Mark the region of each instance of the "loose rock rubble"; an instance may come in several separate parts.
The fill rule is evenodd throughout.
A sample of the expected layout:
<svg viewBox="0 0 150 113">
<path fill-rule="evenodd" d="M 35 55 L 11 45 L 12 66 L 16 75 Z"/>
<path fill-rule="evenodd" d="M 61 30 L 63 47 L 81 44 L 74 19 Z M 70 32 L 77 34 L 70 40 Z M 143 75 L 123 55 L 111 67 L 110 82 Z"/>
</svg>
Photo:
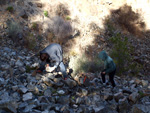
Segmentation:
<svg viewBox="0 0 150 113">
<path fill-rule="evenodd" d="M 93 73 L 91 74 L 87 74 L 86 84 L 83 83 L 82 76 L 78 81 L 76 76 L 74 80 L 71 76 L 66 81 L 62 79 L 62 75 L 58 72 L 50 73 L 45 73 L 37 74 L 36 76 L 32 76 L 32 73 L 35 68 L 34 67 L 38 66 L 40 62 L 37 57 L 30 57 L 33 53 L 25 49 L 20 50 L 19 48 L 13 48 L 13 45 L 6 46 L 2 44 L 0 47 L 0 54 L 1 56 L 0 61 L 1 65 L 0 76 L 0 86 L 1 84 L 0 91 L 1 89 L 0 96 L 0 104 L 1 112 L 24 113 L 54 113 L 61 112 L 66 113 L 64 112 L 79 113 L 83 112 L 92 113 L 120 113 L 124 112 L 139 113 L 148 113 L 150 106 L 150 84 L 148 80 L 133 78 L 129 80 L 128 76 L 123 78 L 116 76 L 115 79 L 117 86 L 113 88 L 109 85 L 103 86 L 100 77 L 95 77 Z"/>
<path fill-rule="evenodd" d="M 148 113 L 150 110 L 150 83 L 149 79 L 145 79 L 144 77 L 139 79 L 134 77 L 130 78 L 129 76 L 124 77 L 120 77 L 116 76 L 115 79 L 117 85 L 114 89 L 110 85 L 104 86 L 101 81 L 100 77 L 94 77 L 95 74 L 92 73 L 85 76 L 89 76 L 84 83 L 84 78 L 76 76 L 74 78 L 70 77 L 65 82 L 62 78 L 62 75 L 57 72 L 53 73 L 42 73 L 32 77 L 32 73 L 39 64 L 40 62 L 38 57 L 33 56 L 33 52 L 26 49 L 18 46 L 14 48 L 14 43 L 6 36 L 5 31 L 7 26 L 4 22 L 3 28 L 0 32 L 2 36 L 0 40 L 0 102 L 0 113 L 59 113 L 57 112 L 64 113 Z M 34 5 L 30 1 L 26 10 L 22 9 L 23 3 L 18 1 L 16 3 L 18 8 L 19 16 L 25 19 L 22 23 L 28 19 L 28 14 L 27 9 L 32 15 L 34 11 L 30 7 Z M 45 6 L 41 3 L 37 3 L 37 7 L 41 8 Z M 101 38 L 101 42 L 105 42 L 105 38 Z M 141 56 L 146 60 L 149 58 L 146 56 Z M 141 44 L 140 49 L 146 48 Z M 139 54 L 136 60 L 141 59 Z M 26 25 L 23 30 L 27 30 Z M 143 61 L 144 63 L 150 61 Z M 147 65 L 147 72 L 149 68 Z M 147 48 L 147 52 L 149 51 Z"/>
</svg>

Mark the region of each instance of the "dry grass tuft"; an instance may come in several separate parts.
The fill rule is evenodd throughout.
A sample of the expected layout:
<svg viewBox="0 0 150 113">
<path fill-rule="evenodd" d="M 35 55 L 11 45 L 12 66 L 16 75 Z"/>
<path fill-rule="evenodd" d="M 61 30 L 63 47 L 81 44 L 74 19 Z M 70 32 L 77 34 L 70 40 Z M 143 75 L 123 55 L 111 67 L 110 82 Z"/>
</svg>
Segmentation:
<svg viewBox="0 0 150 113">
<path fill-rule="evenodd" d="M 73 29 L 72 28 L 71 24 L 70 23 L 66 21 L 62 18 L 58 16 L 57 15 L 54 19 L 53 17 L 53 30 L 52 30 L 54 34 L 57 41 L 61 43 L 63 43 L 67 42 L 67 41 L 72 34 Z"/>
</svg>

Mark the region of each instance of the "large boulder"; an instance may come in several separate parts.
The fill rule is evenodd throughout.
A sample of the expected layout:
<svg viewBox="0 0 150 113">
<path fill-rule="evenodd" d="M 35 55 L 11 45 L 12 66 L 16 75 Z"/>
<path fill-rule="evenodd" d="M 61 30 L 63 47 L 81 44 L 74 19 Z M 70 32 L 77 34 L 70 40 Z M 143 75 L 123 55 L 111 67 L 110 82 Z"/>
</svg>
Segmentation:
<svg viewBox="0 0 150 113">
<path fill-rule="evenodd" d="M 73 80 L 69 78 L 63 82 L 66 84 L 71 88 L 72 88 L 77 85 L 76 81 Z"/>
</svg>

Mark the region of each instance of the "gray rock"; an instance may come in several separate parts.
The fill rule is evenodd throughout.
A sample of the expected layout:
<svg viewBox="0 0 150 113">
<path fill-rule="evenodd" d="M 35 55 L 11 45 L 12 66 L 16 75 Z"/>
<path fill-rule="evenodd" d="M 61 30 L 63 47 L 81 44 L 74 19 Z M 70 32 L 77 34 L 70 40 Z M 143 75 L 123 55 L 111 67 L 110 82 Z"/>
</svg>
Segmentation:
<svg viewBox="0 0 150 113">
<path fill-rule="evenodd" d="M 55 83 L 54 86 L 54 87 L 59 88 L 57 87 L 62 87 L 64 84 L 61 82 L 57 82 L 59 83 Z"/>
<path fill-rule="evenodd" d="M 10 56 L 11 55 L 12 56 L 16 56 L 16 52 L 11 52 Z"/>
<path fill-rule="evenodd" d="M 149 104 L 150 102 L 150 97 L 148 96 L 146 96 L 140 99 L 140 100 L 142 104 Z"/>
<path fill-rule="evenodd" d="M 150 109 L 150 105 L 144 105 L 140 104 L 136 104 L 134 105 L 133 105 L 132 109 L 132 113 L 149 113 Z"/>
<path fill-rule="evenodd" d="M 96 113 L 119 113 L 115 110 L 111 109 L 110 108 L 106 106 L 106 107 L 102 105 L 102 106 L 97 107 L 93 108 L 95 112 Z"/>
<path fill-rule="evenodd" d="M 131 94 L 132 92 L 130 89 L 126 88 L 124 88 L 122 92 L 124 93 Z"/>
<path fill-rule="evenodd" d="M 21 88 L 19 88 L 22 93 L 26 93 L 28 90 L 26 87 L 22 86 L 19 87 Z"/>
<path fill-rule="evenodd" d="M 32 93 L 30 92 L 23 95 L 23 101 L 29 100 L 33 98 L 32 95 Z"/>
<path fill-rule="evenodd" d="M 136 81 L 134 80 L 129 81 L 130 84 L 132 84 Z"/>
<path fill-rule="evenodd" d="M 46 76 L 51 79 L 54 79 L 56 77 L 51 73 L 47 73 L 47 75 Z"/>
<path fill-rule="evenodd" d="M 109 102 L 109 108 L 114 109 L 112 110 L 116 110 L 118 106 L 118 104 L 114 99 L 110 101 Z"/>
<path fill-rule="evenodd" d="M 20 61 L 20 60 L 16 60 L 18 61 L 15 63 L 16 66 L 21 67 L 24 65 L 23 62 Z"/>
<path fill-rule="evenodd" d="M 11 49 L 7 47 L 3 47 L 5 48 L 3 50 L 7 52 L 11 52 Z"/>
<path fill-rule="evenodd" d="M 94 95 L 93 97 L 93 101 L 97 102 L 101 100 L 99 95 Z"/>
<path fill-rule="evenodd" d="M 46 96 L 50 97 L 52 93 L 50 89 L 46 89 L 44 92 L 44 96 Z"/>
<path fill-rule="evenodd" d="M 19 16 L 25 19 L 28 19 L 28 16 L 25 10 L 22 9 L 19 14 Z"/>
<path fill-rule="evenodd" d="M 5 79 L 4 78 L 0 78 L 0 84 L 2 85 L 3 84 L 4 86 L 5 82 Z"/>
<path fill-rule="evenodd" d="M 141 80 L 137 78 L 136 77 L 135 82 L 136 84 L 140 84 L 141 82 Z"/>
<path fill-rule="evenodd" d="M 10 97 L 8 92 L 3 92 L 0 97 L 1 100 L 5 101 L 5 100 L 9 101 L 12 100 L 11 95 Z"/>
<path fill-rule="evenodd" d="M 50 113 L 48 112 L 50 111 L 46 110 L 41 113 Z M 54 111 L 54 113 L 55 113 L 55 112 Z"/>
<path fill-rule="evenodd" d="M 129 100 L 133 101 L 131 102 L 136 102 L 139 96 L 138 92 L 133 92 L 133 93 L 129 95 Z"/>
<path fill-rule="evenodd" d="M 23 67 L 19 67 L 19 69 L 21 72 L 25 72 L 27 70 Z"/>
<path fill-rule="evenodd" d="M 86 89 L 82 89 L 82 94 L 83 96 L 87 96 L 88 92 Z"/>
<path fill-rule="evenodd" d="M 19 104 L 19 108 L 24 108 L 29 104 L 27 102 L 23 102 Z"/>
<path fill-rule="evenodd" d="M 12 86 L 12 90 L 15 91 L 19 88 L 18 87 L 16 84 L 16 86 Z"/>
<path fill-rule="evenodd" d="M 35 63 L 30 66 L 34 68 L 39 66 L 39 63 Z"/>
<path fill-rule="evenodd" d="M 128 101 L 126 97 L 122 98 L 124 99 L 119 99 L 119 100 L 118 104 L 119 102 L 118 108 L 119 106 L 119 111 L 122 113 L 126 113 L 130 111 L 128 111 L 129 109 L 129 105 Z"/>
<path fill-rule="evenodd" d="M 53 78 L 54 82 L 56 83 L 60 83 L 62 79 L 63 78 Z M 52 79 L 52 76 L 51 77 Z"/>
<path fill-rule="evenodd" d="M 60 90 L 56 92 L 59 94 L 62 95 L 66 94 L 65 93 L 65 91 L 64 90 Z"/>
<path fill-rule="evenodd" d="M 69 104 L 70 102 L 69 96 L 63 96 L 59 97 L 60 98 L 56 101 L 59 103 L 64 105 L 65 104 Z"/>
<path fill-rule="evenodd" d="M 79 96 L 76 100 L 76 104 L 81 104 L 82 100 L 81 96 L 80 98 Z"/>
<path fill-rule="evenodd" d="M 42 3 L 37 3 L 37 7 L 42 8 Z"/>
<path fill-rule="evenodd" d="M 13 66 L 15 65 L 16 60 L 15 59 L 11 59 L 10 61 L 10 65 Z"/>
<path fill-rule="evenodd" d="M 0 103 L 0 109 L 4 109 L 8 111 L 8 112 L 17 113 L 16 107 L 17 108 L 18 107 L 15 101 L 5 100 L 1 100 Z"/>
<path fill-rule="evenodd" d="M 104 100 L 112 100 L 113 99 L 113 95 L 108 93 L 106 93 L 105 95 L 104 93 L 104 97 L 103 95 Z"/>
<path fill-rule="evenodd" d="M 6 65 L 1 65 L 1 69 L 4 70 L 8 70 L 10 67 L 10 65 L 4 64 Z"/>
<path fill-rule="evenodd" d="M 27 113 L 31 112 L 34 107 L 37 107 L 35 105 L 31 104 L 29 105 L 27 105 L 23 111 L 25 113 Z"/>
<path fill-rule="evenodd" d="M 117 92 L 119 93 L 114 94 L 114 98 L 116 101 L 116 102 L 120 101 L 118 100 L 124 98 L 124 96 L 122 92 Z"/>
<path fill-rule="evenodd" d="M 75 81 L 69 78 L 68 79 L 64 81 L 70 88 L 72 88 L 77 85 Z"/>
<path fill-rule="evenodd" d="M 89 97 L 85 97 L 85 104 L 87 105 L 91 105 L 92 102 L 90 98 Z"/>
<path fill-rule="evenodd" d="M 55 84 L 52 80 L 47 77 L 43 77 L 42 79 L 45 84 L 49 86 L 53 86 Z"/>
<path fill-rule="evenodd" d="M 48 113 L 57 113 L 53 110 L 52 110 Z"/>
<path fill-rule="evenodd" d="M 101 111 L 106 107 L 102 106 L 98 106 L 100 107 L 94 106 L 93 108 L 95 112 L 96 113 L 101 113 Z"/>
<path fill-rule="evenodd" d="M 148 81 L 144 80 L 142 80 L 142 85 L 145 86 L 143 87 L 148 86 Z"/>
<path fill-rule="evenodd" d="M 17 100 L 15 101 L 20 101 L 21 97 L 20 99 L 20 96 L 18 92 L 16 92 L 12 94 L 13 99 Z"/>
<path fill-rule="evenodd" d="M 24 6 L 24 1 L 16 1 L 16 5 L 19 6 Z"/>
</svg>

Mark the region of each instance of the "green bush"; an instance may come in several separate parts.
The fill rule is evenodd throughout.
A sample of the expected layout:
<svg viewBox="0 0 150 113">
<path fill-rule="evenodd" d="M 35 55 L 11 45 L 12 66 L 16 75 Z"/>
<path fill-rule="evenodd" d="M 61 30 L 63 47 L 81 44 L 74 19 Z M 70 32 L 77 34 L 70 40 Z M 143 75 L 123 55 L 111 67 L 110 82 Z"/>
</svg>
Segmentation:
<svg viewBox="0 0 150 113">
<path fill-rule="evenodd" d="M 10 6 L 6 8 L 6 10 L 12 13 L 14 10 L 12 6 Z"/>
<path fill-rule="evenodd" d="M 75 71 L 75 73 L 85 73 L 90 72 L 95 73 L 100 72 L 103 67 L 103 64 L 101 60 L 97 57 L 96 57 L 92 59 L 88 59 L 84 54 L 82 57 L 77 60 L 77 64 L 75 65 L 77 65 Z"/>
<path fill-rule="evenodd" d="M 45 18 L 46 17 L 48 17 L 48 11 L 44 11 Z"/>
<path fill-rule="evenodd" d="M 135 75 L 135 73 L 137 74 L 139 72 L 140 68 L 140 64 L 137 63 L 133 61 L 133 58 L 131 54 L 132 54 L 134 49 L 128 41 L 128 38 L 126 37 L 122 38 L 121 35 L 122 34 L 116 34 L 116 35 L 110 38 L 110 40 L 113 44 L 113 49 L 112 47 L 111 55 L 115 62 L 117 66 L 117 73 L 120 75 L 130 70 L 132 73 L 133 71 Z"/>
</svg>

